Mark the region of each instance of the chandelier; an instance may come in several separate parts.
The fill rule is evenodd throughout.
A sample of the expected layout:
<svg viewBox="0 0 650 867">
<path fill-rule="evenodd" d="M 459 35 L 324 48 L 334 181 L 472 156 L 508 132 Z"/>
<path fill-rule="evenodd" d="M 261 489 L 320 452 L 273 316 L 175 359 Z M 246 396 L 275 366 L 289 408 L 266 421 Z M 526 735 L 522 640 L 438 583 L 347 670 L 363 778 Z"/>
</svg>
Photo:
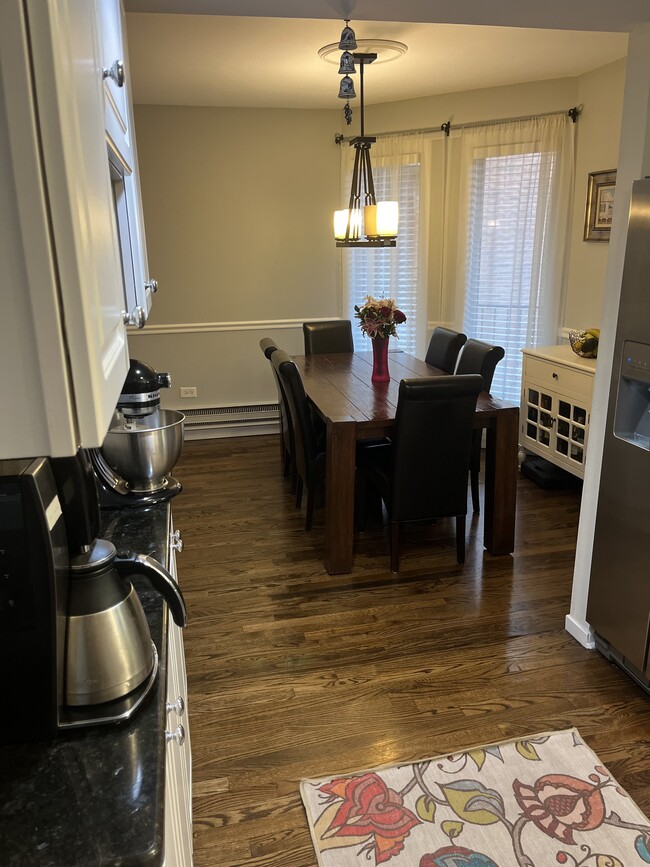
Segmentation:
<svg viewBox="0 0 650 867">
<path fill-rule="evenodd" d="M 334 233 L 337 247 L 395 247 L 398 230 L 398 203 L 393 201 L 377 202 L 371 165 L 370 148 L 377 138 L 365 135 L 364 108 L 364 68 L 377 59 L 377 53 L 371 52 L 365 53 L 359 52 L 355 35 L 347 20 L 338 47 L 342 52 L 338 73 L 344 77 L 340 80 L 339 98 L 346 99 L 345 114 L 347 124 L 351 123 L 352 112 L 349 106 L 349 99 L 355 98 L 354 81 L 350 76 L 356 73 L 355 63 L 359 66 L 360 86 L 360 135 L 351 139 L 349 143 L 355 150 L 351 189 L 347 208 L 334 212 Z"/>
</svg>

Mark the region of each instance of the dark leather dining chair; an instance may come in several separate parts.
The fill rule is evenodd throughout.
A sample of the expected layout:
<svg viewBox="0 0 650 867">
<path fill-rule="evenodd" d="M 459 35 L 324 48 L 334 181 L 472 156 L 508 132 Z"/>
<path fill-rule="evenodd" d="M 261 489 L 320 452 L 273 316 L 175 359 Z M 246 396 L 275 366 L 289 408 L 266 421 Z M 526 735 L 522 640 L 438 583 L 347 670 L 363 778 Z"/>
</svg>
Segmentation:
<svg viewBox="0 0 650 867">
<path fill-rule="evenodd" d="M 505 353 L 503 347 L 470 338 L 463 346 L 456 368 L 456 374 L 480 374 L 484 382 L 483 390 L 489 393 L 497 364 L 504 357 Z M 481 455 L 482 430 L 475 430 L 473 434 L 470 461 L 470 481 L 473 509 L 474 514 L 480 514 L 479 479 Z"/>
<path fill-rule="evenodd" d="M 441 517 L 455 517 L 457 562 L 462 565 L 465 559 L 465 529 L 467 506 L 467 483 L 475 406 L 484 381 L 479 375 L 452 375 L 404 380 L 400 382 L 394 436 L 391 443 L 357 447 L 357 466 L 360 476 L 360 488 L 369 483 L 376 487 L 387 508 L 390 522 L 391 571 L 399 572 L 399 528 L 405 522 L 431 521 Z"/>
<path fill-rule="evenodd" d="M 278 347 L 273 339 L 267 337 L 261 339 L 259 345 L 270 364 L 276 385 L 280 420 L 280 450 L 284 476 L 288 477 L 291 473 L 293 488 L 297 480 L 294 456 L 295 452 L 294 437 L 288 405 L 283 384 L 271 359 Z"/>
<path fill-rule="evenodd" d="M 317 322 L 303 322 L 304 348 L 305 355 L 325 353 L 350 353 L 354 351 L 351 322 L 347 320 L 333 320 Z"/>
<path fill-rule="evenodd" d="M 468 337 L 463 333 L 439 326 L 433 330 L 425 358 L 425 362 L 449 374 L 454 374 L 457 359 L 461 349 Z"/>
<path fill-rule="evenodd" d="M 314 427 L 303 383 L 298 369 L 288 353 L 278 349 L 272 354 L 272 362 L 279 376 L 287 397 L 294 432 L 295 460 L 298 475 L 296 495 L 296 506 L 300 507 L 302 500 L 303 484 L 307 491 L 307 499 L 305 528 L 308 532 L 312 527 L 315 493 L 317 488 L 325 480 L 325 452 L 320 448 L 317 433 Z"/>
</svg>

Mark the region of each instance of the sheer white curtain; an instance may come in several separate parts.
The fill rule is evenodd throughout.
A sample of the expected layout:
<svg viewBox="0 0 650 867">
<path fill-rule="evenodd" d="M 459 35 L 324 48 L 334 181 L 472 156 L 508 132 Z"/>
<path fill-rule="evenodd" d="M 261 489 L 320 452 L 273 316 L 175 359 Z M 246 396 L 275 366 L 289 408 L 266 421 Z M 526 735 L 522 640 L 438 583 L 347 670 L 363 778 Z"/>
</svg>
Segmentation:
<svg viewBox="0 0 650 867">
<path fill-rule="evenodd" d="M 399 340 L 391 341 L 391 349 L 401 349 L 412 354 L 422 350 L 426 329 L 426 244 L 428 220 L 430 176 L 429 141 L 422 133 L 381 137 L 370 149 L 377 200 L 399 201 L 399 233 L 396 248 L 342 248 L 342 282 L 344 315 L 352 320 L 356 350 L 371 350 L 370 342 L 357 327 L 358 320 L 354 319 L 354 305 L 362 302 L 366 296 L 393 298 L 407 317 L 407 322 L 397 328 Z M 341 154 L 342 202 L 348 202 L 355 148 L 343 145 Z"/>
<path fill-rule="evenodd" d="M 455 269 L 456 324 L 470 336 L 503 346 L 507 354 L 497 368 L 492 389 L 493 394 L 516 402 L 520 401 L 521 347 L 556 343 L 563 301 L 574 164 L 574 124 L 565 114 L 461 129 L 452 133 L 449 144 L 455 156 L 447 162 L 458 173 L 447 182 L 456 189 L 458 207 L 447 233 L 457 232 L 457 261 Z"/>
</svg>

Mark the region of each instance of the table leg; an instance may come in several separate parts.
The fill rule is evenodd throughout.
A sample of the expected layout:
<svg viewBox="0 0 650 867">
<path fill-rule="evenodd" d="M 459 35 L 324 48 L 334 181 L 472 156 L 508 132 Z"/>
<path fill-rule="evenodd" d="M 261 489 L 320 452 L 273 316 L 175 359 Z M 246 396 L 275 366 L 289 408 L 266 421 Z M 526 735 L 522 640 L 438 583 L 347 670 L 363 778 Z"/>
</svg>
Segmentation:
<svg viewBox="0 0 650 867">
<path fill-rule="evenodd" d="M 493 425 L 487 428 L 484 519 L 484 546 L 491 555 L 505 555 L 513 552 L 514 546 L 518 465 L 517 461 L 519 416 L 518 408 L 513 407 L 497 411 Z"/>
<path fill-rule="evenodd" d="M 325 566 L 329 574 L 339 574 L 351 572 L 353 564 L 355 470 L 356 422 L 351 419 L 344 421 L 327 421 L 325 545 Z"/>
</svg>

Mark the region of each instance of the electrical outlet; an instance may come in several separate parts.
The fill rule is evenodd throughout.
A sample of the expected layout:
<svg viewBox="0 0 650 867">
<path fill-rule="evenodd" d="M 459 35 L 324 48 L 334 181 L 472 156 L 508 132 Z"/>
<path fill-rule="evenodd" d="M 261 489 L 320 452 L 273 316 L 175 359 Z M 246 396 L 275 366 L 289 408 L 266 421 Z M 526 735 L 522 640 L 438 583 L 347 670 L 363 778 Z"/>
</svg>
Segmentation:
<svg viewBox="0 0 650 867">
<path fill-rule="evenodd" d="M 180 387 L 180 398 L 197 398 L 197 387 Z"/>
</svg>

